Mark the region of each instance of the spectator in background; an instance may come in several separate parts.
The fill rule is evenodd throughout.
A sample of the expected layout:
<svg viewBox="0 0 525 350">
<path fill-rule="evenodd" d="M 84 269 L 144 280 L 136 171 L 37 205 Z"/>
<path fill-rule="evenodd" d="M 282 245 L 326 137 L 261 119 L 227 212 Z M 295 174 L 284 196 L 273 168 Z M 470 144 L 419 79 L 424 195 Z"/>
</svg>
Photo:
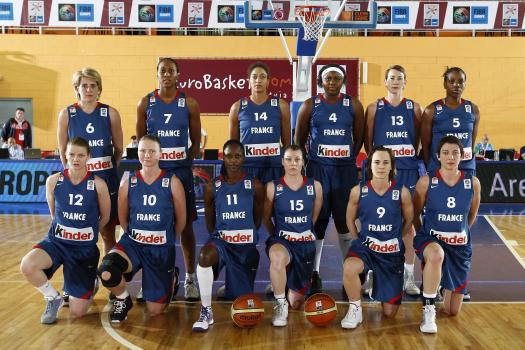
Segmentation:
<svg viewBox="0 0 525 350">
<path fill-rule="evenodd" d="M 520 153 L 519 160 L 523 160 L 521 161 L 525 160 L 525 146 L 522 146 L 520 149 Z"/>
<path fill-rule="evenodd" d="M 484 156 L 485 152 L 486 151 L 490 151 L 494 150 L 493 145 L 489 142 L 489 138 L 488 134 L 485 133 L 482 138 L 480 142 L 478 142 L 475 146 L 475 152 L 474 150 L 475 155 L 477 155 Z"/>
<path fill-rule="evenodd" d="M 21 146 L 21 148 L 32 148 L 32 133 L 30 124 L 25 118 L 25 109 L 19 106 L 16 110 L 14 118 L 11 118 L 3 125 L 1 133 L 1 137 L 4 142 L 6 142 L 8 138 L 13 137 L 16 143 Z"/>
<path fill-rule="evenodd" d="M 123 158 L 127 158 L 127 148 L 138 148 L 138 143 L 136 135 L 132 135 L 130 139 L 130 143 L 124 148 L 123 153 Z"/>
<path fill-rule="evenodd" d="M 12 160 L 23 160 L 24 158 L 24 153 L 22 147 L 16 143 L 16 141 L 14 137 L 9 137 L 6 143 L 2 145 L 2 148 L 7 148 L 9 152 L 9 158 Z"/>
</svg>

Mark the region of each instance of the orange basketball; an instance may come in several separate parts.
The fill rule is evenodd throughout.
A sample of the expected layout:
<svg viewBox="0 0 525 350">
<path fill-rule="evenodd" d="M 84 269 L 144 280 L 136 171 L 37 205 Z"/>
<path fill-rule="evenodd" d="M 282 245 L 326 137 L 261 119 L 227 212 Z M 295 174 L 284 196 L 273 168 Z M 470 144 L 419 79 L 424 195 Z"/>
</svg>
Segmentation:
<svg viewBox="0 0 525 350">
<path fill-rule="evenodd" d="M 333 298 L 327 294 L 323 293 L 316 293 L 307 299 L 304 305 L 304 310 L 307 320 L 311 323 L 316 326 L 325 326 L 331 323 L 335 318 L 337 314 L 337 306 Z"/>
<path fill-rule="evenodd" d="M 250 328 L 254 327 L 261 322 L 264 316 L 264 306 L 262 300 L 253 294 L 248 294 L 240 296 L 232 303 L 231 310 L 231 316 L 234 324 L 241 328 Z"/>
</svg>

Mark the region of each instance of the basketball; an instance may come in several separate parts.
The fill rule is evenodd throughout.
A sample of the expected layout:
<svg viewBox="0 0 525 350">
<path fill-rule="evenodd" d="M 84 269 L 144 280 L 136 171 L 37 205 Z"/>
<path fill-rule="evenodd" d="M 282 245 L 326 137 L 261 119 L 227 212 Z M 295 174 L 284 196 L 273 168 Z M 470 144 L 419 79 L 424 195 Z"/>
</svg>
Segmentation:
<svg viewBox="0 0 525 350">
<path fill-rule="evenodd" d="M 241 328 L 250 328 L 254 327 L 261 322 L 264 316 L 264 306 L 262 300 L 253 294 L 249 294 L 238 297 L 232 304 L 231 309 L 231 316 L 233 321 L 235 325 Z"/>
<path fill-rule="evenodd" d="M 308 298 L 305 303 L 304 308 L 305 315 L 308 321 L 315 326 L 321 327 L 329 325 L 335 318 L 337 314 L 337 306 L 333 298 L 327 294 L 323 293 L 316 293 Z"/>
</svg>

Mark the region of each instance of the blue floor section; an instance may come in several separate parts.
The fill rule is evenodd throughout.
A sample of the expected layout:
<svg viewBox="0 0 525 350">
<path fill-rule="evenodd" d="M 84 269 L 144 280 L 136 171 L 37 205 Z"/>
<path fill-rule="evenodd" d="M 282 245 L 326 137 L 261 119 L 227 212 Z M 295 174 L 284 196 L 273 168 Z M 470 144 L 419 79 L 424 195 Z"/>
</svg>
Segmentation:
<svg viewBox="0 0 525 350">
<path fill-rule="evenodd" d="M 473 259 L 469 285 L 472 301 L 525 301 L 525 270 L 512 254 L 482 215 L 525 215 L 525 205 L 482 204 L 480 209 L 478 218 L 472 229 Z M 342 261 L 335 229 L 331 223 L 327 230 L 321 265 L 321 275 L 323 279 L 324 290 L 338 300 L 342 300 Z M 258 247 L 261 257 L 254 291 L 263 296 L 265 287 L 269 282 L 269 262 L 266 255 L 264 242 L 267 236 L 266 231 L 262 228 L 260 234 L 260 240 Z M 0 204 L 0 214 L 37 215 L 49 215 L 47 204 L 37 203 L 22 203 L 20 204 Z M 200 208 L 198 220 L 194 222 L 194 230 L 196 234 L 197 248 L 197 255 L 202 244 L 206 242 L 208 236 L 205 226 L 202 208 Z M 181 272 L 184 273 L 182 254 L 178 248 L 177 253 L 177 265 L 181 267 Z M 421 282 L 420 264 L 416 258 L 416 281 Z M 214 285 L 214 290 L 224 282 L 223 272 Z M 417 298 L 405 296 L 404 300 L 417 300 Z"/>
</svg>

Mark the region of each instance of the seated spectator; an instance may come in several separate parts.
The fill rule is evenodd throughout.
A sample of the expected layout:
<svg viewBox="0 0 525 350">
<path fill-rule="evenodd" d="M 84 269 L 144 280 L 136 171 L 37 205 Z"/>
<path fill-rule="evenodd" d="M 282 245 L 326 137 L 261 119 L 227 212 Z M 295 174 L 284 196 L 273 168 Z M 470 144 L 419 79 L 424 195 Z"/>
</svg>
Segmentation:
<svg viewBox="0 0 525 350">
<path fill-rule="evenodd" d="M 9 152 L 9 158 L 13 160 L 23 160 L 24 158 L 24 152 L 21 146 L 17 144 L 15 138 L 13 137 L 9 137 L 7 143 L 3 144 L 1 148 L 7 148 Z"/>
<path fill-rule="evenodd" d="M 489 143 L 489 138 L 488 134 L 484 134 L 480 142 L 475 145 L 474 154 L 483 157 L 485 153 L 485 151 L 490 151 L 494 150 L 493 145 Z"/>
<path fill-rule="evenodd" d="M 138 148 L 138 143 L 136 135 L 132 135 L 130 139 L 130 143 L 124 148 L 122 157 L 125 158 L 127 158 L 127 148 Z"/>
<path fill-rule="evenodd" d="M 520 160 L 525 160 L 525 146 L 522 146 L 520 149 L 519 161 Z"/>
<path fill-rule="evenodd" d="M 16 110 L 14 118 L 10 118 L 3 126 L 1 132 L 1 137 L 4 142 L 6 142 L 8 138 L 12 137 L 16 140 L 14 141 L 23 148 L 32 148 L 32 132 L 31 127 L 29 123 L 25 118 L 25 112 L 24 108 L 18 107 Z"/>
</svg>

